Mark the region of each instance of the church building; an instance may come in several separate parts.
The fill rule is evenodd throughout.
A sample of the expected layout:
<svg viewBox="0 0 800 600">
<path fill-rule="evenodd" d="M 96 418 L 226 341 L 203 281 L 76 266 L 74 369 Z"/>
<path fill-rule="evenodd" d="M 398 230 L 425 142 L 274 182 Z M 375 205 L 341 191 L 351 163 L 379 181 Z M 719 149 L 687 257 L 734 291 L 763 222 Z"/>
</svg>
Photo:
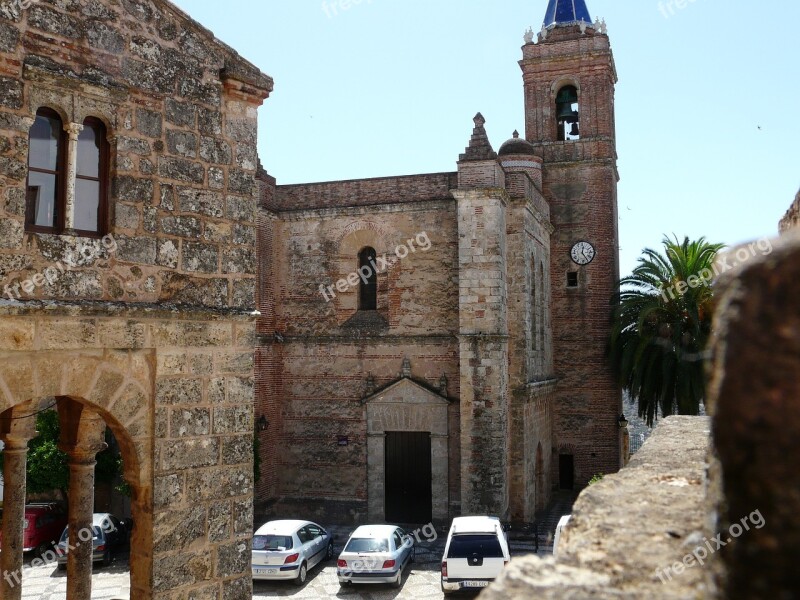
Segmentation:
<svg viewBox="0 0 800 600">
<path fill-rule="evenodd" d="M 521 58 L 526 123 L 495 151 L 490 142 L 484 116 L 476 114 L 471 137 L 453 172 L 282 186 L 262 171 L 259 234 L 260 345 L 256 355 L 256 416 L 262 472 L 256 491 L 257 509 L 272 514 L 302 514 L 332 522 L 444 522 L 462 514 L 490 514 L 517 521 L 532 521 L 556 489 L 580 489 L 596 474 L 616 472 L 622 464 L 621 395 L 606 358 L 612 298 L 619 278 L 617 196 L 618 179 L 614 112 L 615 66 L 605 23 L 593 20 L 583 0 L 549 0 L 541 33 L 527 32 Z"/>
</svg>

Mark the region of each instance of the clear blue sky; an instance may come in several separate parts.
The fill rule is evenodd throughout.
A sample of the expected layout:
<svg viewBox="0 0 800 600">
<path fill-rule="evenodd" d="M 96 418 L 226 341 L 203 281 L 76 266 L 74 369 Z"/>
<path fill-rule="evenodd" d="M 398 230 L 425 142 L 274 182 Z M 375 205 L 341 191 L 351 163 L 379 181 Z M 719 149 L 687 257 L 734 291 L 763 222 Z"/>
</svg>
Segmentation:
<svg viewBox="0 0 800 600">
<path fill-rule="evenodd" d="M 259 144 L 262 163 L 281 184 L 456 170 L 456 161 L 470 137 L 474 113 L 482 111 L 495 149 L 517 129 L 523 131 L 523 91 L 519 61 L 526 27 L 540 28 L 547 0 L 352 0 L 345 10 L 339 0 L 327 0 L 328 15 L 321 0 L 177 0 L 183 9 L 275 79 L 275 91 L 261 110 Z M 630 272 L 643 247 L 657 247 L 666 232 L 731 244 L 777 234 L 777 225 L 800 187 L 800 113 L 800 47 L 797 41 L 800 3 L 790 0 L 686 0 L 684 8 L 660 11 L 658 0 L 587 0 L 590 12 L 607 20 L 618 71 L 617 108 L 621 264 L 623 274 Z"/>
</svg>

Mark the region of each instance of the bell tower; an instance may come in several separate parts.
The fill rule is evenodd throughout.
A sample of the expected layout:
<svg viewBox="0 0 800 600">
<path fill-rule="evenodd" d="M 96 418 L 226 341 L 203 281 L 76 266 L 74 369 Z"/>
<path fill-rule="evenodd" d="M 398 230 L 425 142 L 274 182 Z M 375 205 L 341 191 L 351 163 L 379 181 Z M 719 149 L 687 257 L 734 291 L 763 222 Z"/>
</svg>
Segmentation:
<svg viewBox="0 0 800 600">
<path fill-rule="evenodd" d="M 614 113 L 614 93 L 617 76 L 605 22 L 593 21 L 584 0 L 550 0 L 539 36 L 528 33 L 521 63 L 525 91 L 526 137 L 543 159 L 543 195 L 550 205 L 552 226 L 550 275 L 551 279 L 554 370 L 558 381 L 554 404 L 553 475 L 560 488 L 585 485 L 594 474 L 615 472 L 621 467 L 621 434 L 618 422 L 622 409 L 621 395 L 605 355 L 610 332 L 610 301 L 617 288 L 619 273 L 617 196 L 618 179 Z"/>
</svg>

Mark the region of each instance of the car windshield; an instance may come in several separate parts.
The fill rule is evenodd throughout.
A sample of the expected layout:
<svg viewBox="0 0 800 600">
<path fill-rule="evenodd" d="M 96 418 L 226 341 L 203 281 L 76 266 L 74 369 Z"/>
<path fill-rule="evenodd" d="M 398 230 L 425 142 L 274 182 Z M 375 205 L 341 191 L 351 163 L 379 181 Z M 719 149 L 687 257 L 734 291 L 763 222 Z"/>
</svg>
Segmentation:
<svg viewBox="0 0 800 600">
<path fill-rule="evenodd" d="M 293 547 L 293 541 L 292 536 L 276 535 L 268 534 L 270 535 L 254 535 L 252 549 L 259 551 L 279 551 L 288 550 Z"/>
<path fill-rule="evenodd" d="M 489 534 L 472 534 L 468 535 L 456 535 L 452 537 L 447 558 L 468 558 L 476 555 L 485 558 L 503 558 L 503 552 L 499 540 L 495 535 Z"/>
<path fill-rule="evenodd" d="M 388 552 L 389 548 L 388 539 L 362 538 L 353 538 L 348 543 L 345 549 L 345 552 L 361 553 L 369 553 Z"/>
<path fill-rule="evenodd" d="M 101 529 L 96 526 L 92 526 L 93 541 L 102 540 L 103 538 Z M 60 539 L 60 542 L 67 542 L 68 538 L 69 531 L 67 526 L 64 530 Z"/>
</svg>

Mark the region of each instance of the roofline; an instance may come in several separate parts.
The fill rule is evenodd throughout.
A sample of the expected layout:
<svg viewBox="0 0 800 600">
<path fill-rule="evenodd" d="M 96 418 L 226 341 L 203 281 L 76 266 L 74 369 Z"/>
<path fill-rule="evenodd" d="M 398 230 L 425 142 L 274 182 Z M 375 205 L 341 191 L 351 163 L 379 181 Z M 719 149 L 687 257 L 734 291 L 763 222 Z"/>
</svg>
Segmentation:
<svg viewBox="0 0 800 600">
<path fill-rule="evenodd" d="M 227 76 L 255 87 L 264 93 L 265 99 L 274 88 L 274 80 L 253 63 L 243 57 L 233 48 L 221 40 L 209 29 L 190 16 L 189 14 L 169 0 L 154 0 L 155 3 L 159 3 L 165 6 L 178 17 L 188 26 L 204 36 L 221 49 L 225 55 L 225 64 L 222 70 L 222 77 Z"/>
</svg>

